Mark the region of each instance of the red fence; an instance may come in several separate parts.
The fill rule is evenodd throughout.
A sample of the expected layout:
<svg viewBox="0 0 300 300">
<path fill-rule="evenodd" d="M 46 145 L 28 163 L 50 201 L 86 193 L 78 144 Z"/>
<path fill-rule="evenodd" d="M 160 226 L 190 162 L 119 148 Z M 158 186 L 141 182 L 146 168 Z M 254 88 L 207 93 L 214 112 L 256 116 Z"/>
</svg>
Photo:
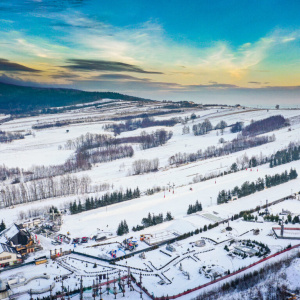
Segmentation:
<svg viewBox="0 0 300 300">
<path fill-rule="evenodd" d="M 168 296 L 168 300 L 169 299 L 175 299 L 188 294 L 195 291 L 199 290 L 211 285 L 238 274 L 259 264 L 266 261 L 283 253 L 287 252 L 300 246 L 300 244 L 298 244 L 294 246 L 276 253 L 258 261 L 246 267 L 228 275 L 205 284 L 189 290 L 179 294 L 171 296 Z M 156 300 L 163 300 L 167 299 L 167 297 L 154 297 L 150 295 L 148 291 L 143 288 L 143 290 L 151 299 Z"/>
</svg>

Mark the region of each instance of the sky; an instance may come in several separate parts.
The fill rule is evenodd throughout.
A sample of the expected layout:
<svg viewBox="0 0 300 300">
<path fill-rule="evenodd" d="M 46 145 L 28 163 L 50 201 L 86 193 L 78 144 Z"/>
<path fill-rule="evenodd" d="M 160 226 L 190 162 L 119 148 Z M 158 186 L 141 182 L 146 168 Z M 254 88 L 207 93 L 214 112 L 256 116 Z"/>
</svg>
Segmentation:
<svg viewBox="0 0 300 300">
<path fill-rule="evenodd" d="M 154 99 L 164 100 L 189 100 L 201 103 L 237 103 L 253 105 L 300 105 L 300 1 L 256 0 L 247 1 L 167 0 L 118 0 L 0 0 L 0 82 L 33 86 L 64 87 L 93 91 L 112 91 Z"/>
</svg>

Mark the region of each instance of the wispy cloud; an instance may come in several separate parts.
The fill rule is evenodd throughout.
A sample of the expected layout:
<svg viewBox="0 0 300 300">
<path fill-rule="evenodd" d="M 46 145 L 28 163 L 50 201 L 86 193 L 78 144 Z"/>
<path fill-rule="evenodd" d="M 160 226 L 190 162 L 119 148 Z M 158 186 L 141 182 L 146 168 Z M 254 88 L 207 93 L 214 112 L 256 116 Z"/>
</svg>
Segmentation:
<svg viewBox="0 0 300 300">
<path fill-rule="evenodd" d="M 107 80 L 120 80 L 140 81 L 148 82 L 151 80 L 147 78 L 140 78 L 128 75 L 122 74 L 100 74 L 102 75 L 92 77 L 92 79 Z"/>
<path fill-rule="evenodd" d="M 18 63 L 12 62 L 6 59 L 0 58 L 0 71 L 18 72 L 39 72 L 41 71 L 31 68 L 27 67 Z"/>
<path fill-rule="evenodd" d="M 104 71 L 125 72 L 145 73 L 152 74 L 162 74 L 162 72 L 148 71 L 145 70 L 137 66 L 125 63 L 113 61 L 98 60 L 80 59 L 68 59 L 67 61 L 68 65 L 64 66 L 61 66 L 70 69 L 82 71 Z"/>
<path fill-rule="evenodd" d="M 259 85 L 262 83 L 260 82 L 254 81 L 250 81 L 247 83 Z"/>
</svg>

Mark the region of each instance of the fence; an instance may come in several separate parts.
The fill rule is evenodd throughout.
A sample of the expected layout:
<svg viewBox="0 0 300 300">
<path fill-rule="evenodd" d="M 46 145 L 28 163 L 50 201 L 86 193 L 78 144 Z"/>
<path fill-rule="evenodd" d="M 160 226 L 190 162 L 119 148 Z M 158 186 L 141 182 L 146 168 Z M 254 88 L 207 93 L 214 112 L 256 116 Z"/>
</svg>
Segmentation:
<svg viewBox="0 0 300 300">
<path fill-rule="evenodd" d="M 135 283 L 150 297 L 150 298 L 154 300 L 158 300 L 175 299 L 183 296 L 195 291 L 200 290 L 206 287 L 214 284 L 221 281 L 236 275 L 257 265 L 286 252 L 299 247 L 300 245 L 300 244 L 298 244 L 294 246 L 276 253 L 258 261 L 246 267 L 228 275 L 205 284 L 189 290 L 179 294 L 171 296 L 165 297 L 155 297 L 151 295 L 150 294 L 143 286 L 142 288 L 138 282 Z"/>
</svg>

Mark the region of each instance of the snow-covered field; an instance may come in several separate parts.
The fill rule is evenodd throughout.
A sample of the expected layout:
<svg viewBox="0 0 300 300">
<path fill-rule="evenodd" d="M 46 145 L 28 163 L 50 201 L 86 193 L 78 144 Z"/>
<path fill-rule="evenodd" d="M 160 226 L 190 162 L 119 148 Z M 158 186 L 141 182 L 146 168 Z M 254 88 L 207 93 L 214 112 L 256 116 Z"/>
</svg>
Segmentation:
<svg viewBox="0 0 300 300">
<path fill-rule="evenodd" d="M 254 121 L 280 114 L 287 118 L 300 116 L 300 110 L 263 110 L 230 108 L 222 109 L 218 108 L 189 110 L 185 112 L 155 117 L 158 120 L 190 116 L 192 112 L 201 117 L 193 121 L 189 120 L 187 124 L 190 128 L 190 134 L 182 134 L 183 125 L 179 123 L 173 127 L 151 127 L 122 133 L 119 137 L 138 136 L 142 131 L 151 132 L 161 128 L 173 131 L 173 137 L 164 145 L 142 151 L 138 145 L 134 145 L 135 152 L 133 158 L 123 158 L 111 162 L 94 164 L 91 170 L 77 173 L 89 176 L 94 184 L 108 183 L 112 190 L 119 191 L 138 187 L 142 193 L 140 198 L 119 203 L 73 215 L 68 214 L 64 215 L 60 233 L 65 234 L 69 232 L 71 238 L 96 235 L 98 229 L 114 233 L 114 238 L 108 241 L 119 243 L 93 247 L 77 244 L 76 251 L 97 257 L 105 255 L 109 259 L 109 251 L 117 249 L 117 258 L 125 253 L 116 246 L 126 238 L 133 236 L 139 243 L 138 251 L 150 247 L 138 239 L 141 233 L 157 234 L 161 232 L 173 232 L 184 234 L 214 223 L 210 217 L 217 217 L 221 220 L 227 219 L 243 210 L 253 209 L 257 206 L 265 204 L 266 200 L 270 203 L 299 191 L 299 178 L 225 204 L 217 205 L 217 196 L 220 190 L 230 190 L 246 181 L 255 181 L 260 177 L 288 171 L 293 168 L 300 172 L 300 160 L 272 168 L 267 164 L 202 182 L 193 183 L 193 177 L 200 175 L 218 174 L 229 169 L 232 164 L 246 153 L 248 157 L 272 154 L 288 146 L 290 142 L 300 142 L 300 123 L 293 121 L 290 132 L 287 127 L 264 135 L 276 135 L 276 141 L 261 146 L 219 157 L 191 163 L 176 167 L 169 165 L 168 159 L 179 152 L 191 153 L 212 146 L 220 146 L 219 141 L 221 137 L 230 142 L 238 135 L 226 128 L 222 136 L 216 129 L 204 136 L 193 136 L 192 126 L 208 118 L 214 126 L 223 119 L 229 125 L 242 121 L 247 125 Z M 128 266 L 132 267 L 132 274 L 138 279 L 140 272 L 134 268 L 143 270 L 143 285 L 153 296 L 173 295 L 211 281 L 198 271 L 203 265 L 210 266 L 214 265 L 223 270 L 233 272 L 258 260 L 256 256 L 243 259 L 236 257 L 229 257 L 224 249 L 226 242 L 216 245 L 208 241 L 202 250 L 192 244 L 203 237 L 212 239 L 219 243 L 228 239 L 249 239 L 258 241 L 268 245 L 272 253 L 279 251 L 289 244 L 297 244 L 296 240 L 277 240 L 269 235 L 272 227 L 279 224 L 269 222 L 261 223 L 245 222 L 239 219 L 231 223 L 233 232 L 222 231 L 228 223 L 173 244 L 177 251 L 171 253 L 162 246 L 155 250 L 146 252 L 146 260 L 137 255 L 121 261 L 114 266 L 98 260 L 73 254 L 41 266 L 28 266 L 0 274 L 2 280 L 21 272 L 26 276 L 47 273 L 52 278 L 48 281 L 43 279 L 31 281 L 26 287 L 13 289 L 14 293 L 47 285 L 57 276 L 68 274 L 67 265 L 75 272 L 64 283 L 71 288 L 78 288 L 80 276 L 89 272 L 93 275 L 120 271 L 126 274 Z M 104 111 L 90 108 L 54 115 L 46 115 L 13 120 L 0 125 L 0 131 L 32 131 L 34 134 L 8 144 L 0 144 L 0 164 L 9 167 L 18 167 L 27 170 L 36 165 L 55 165 L 64 163 L 73 154 L 75 150 L 64 150 L 64 144 L 69 140 L 73 140 L 86 133 L 100 133 L 113 134 L 103 130 L 103 125 L 114 122 L 107 119 L 111 116 L 120 115 L 133 111 L 137 113 L 145 112 L 145 108 L 132 107 L 127 109 L 125 105 L 114 111 Z M 87 195 L 78 195 L 50 199 L 17 205 L 12 208 L 0 208 L 0 221 L 3 219 L 7 226 L 19 221 L 20 213 L 38 209 L 53 205 L 59 208 L 68 208 L 70 201 L 85 199 Z M 138 232 L 132 232 L 131 228 L 141 223 L 142 218 L 147 217 L 148 213 L 156 215 L 163 212 L 164 216 L 170 211 L 174 219 Z M 158 158 L 160 164 L 157 172 L 132 176 L 131 165 L 137 159 L 151 159 Z M 32 130 L 33 125 L 61 120 L 79 119 L 82 118 L 97 118 L 97 121 L 69 125 L 64 127 L 55 127 L 38 130 Z M 289 210 L 296 215 L 300 214 L 300 200 L 287 200 L 270 207 L 270 212 L 275 215 L 280 213 L 282 209 Z M 35 253 L 36 257 L 44 254 L 49 255 L 49 250 L 55 248 L 50 238 L 38 236 L 44 249 L 41 253 Z M 123 220 L 127 221 L 130 231 L 126 236 L 115 237 L 117 226 Z M 195 204 L 196 200 L 202 203 L 203 211 L 190 215 L 186 215 L 189 204 Z M 145 191 L 154 187 L 160 187 L 167 190 L 147 196 Z M 127 292 L 126 299 L 136 299 L 140 297 L 137 291 Z M 95 277 L 85 277 L 84 282 L 85 286 L 91 286 Z M 61 247 L 66 250 L 75 248 L 70 244 L 65 244 Z M 252 229 L 260 229 L 260 235 L 254 237 Z M 167 189 L 168 182 L 175 186 L 174 191 Z M 54 292 L 59 291 L 62 283 L 57 283 Z M 28 295 L 22 295 L 18 299 L 29 299 Z M 0 190 L 9 183 L 0 183 Z M 161 280 L 165 280 L 164 286 L 157 283 Z M 88 246 L 97 243 L 89 240 Z M 109 299 L 115 297 L 111 294 L 104 299 Z M 101 192 L 92 196 L 100 196 L 105 192 Z M 93 268 L 95 262 L 102 265 Z M 189 272 L 190 280 L 183 272 Z M 181 299 L 189 299 L 193 296 L 185 296 Z M 160 251 L 168 252 L 169 256 Z M 193 298 L 198 293 L 194 291 Z M 117 297 L 122 297 L 120 292 Z"/>
</svg>

